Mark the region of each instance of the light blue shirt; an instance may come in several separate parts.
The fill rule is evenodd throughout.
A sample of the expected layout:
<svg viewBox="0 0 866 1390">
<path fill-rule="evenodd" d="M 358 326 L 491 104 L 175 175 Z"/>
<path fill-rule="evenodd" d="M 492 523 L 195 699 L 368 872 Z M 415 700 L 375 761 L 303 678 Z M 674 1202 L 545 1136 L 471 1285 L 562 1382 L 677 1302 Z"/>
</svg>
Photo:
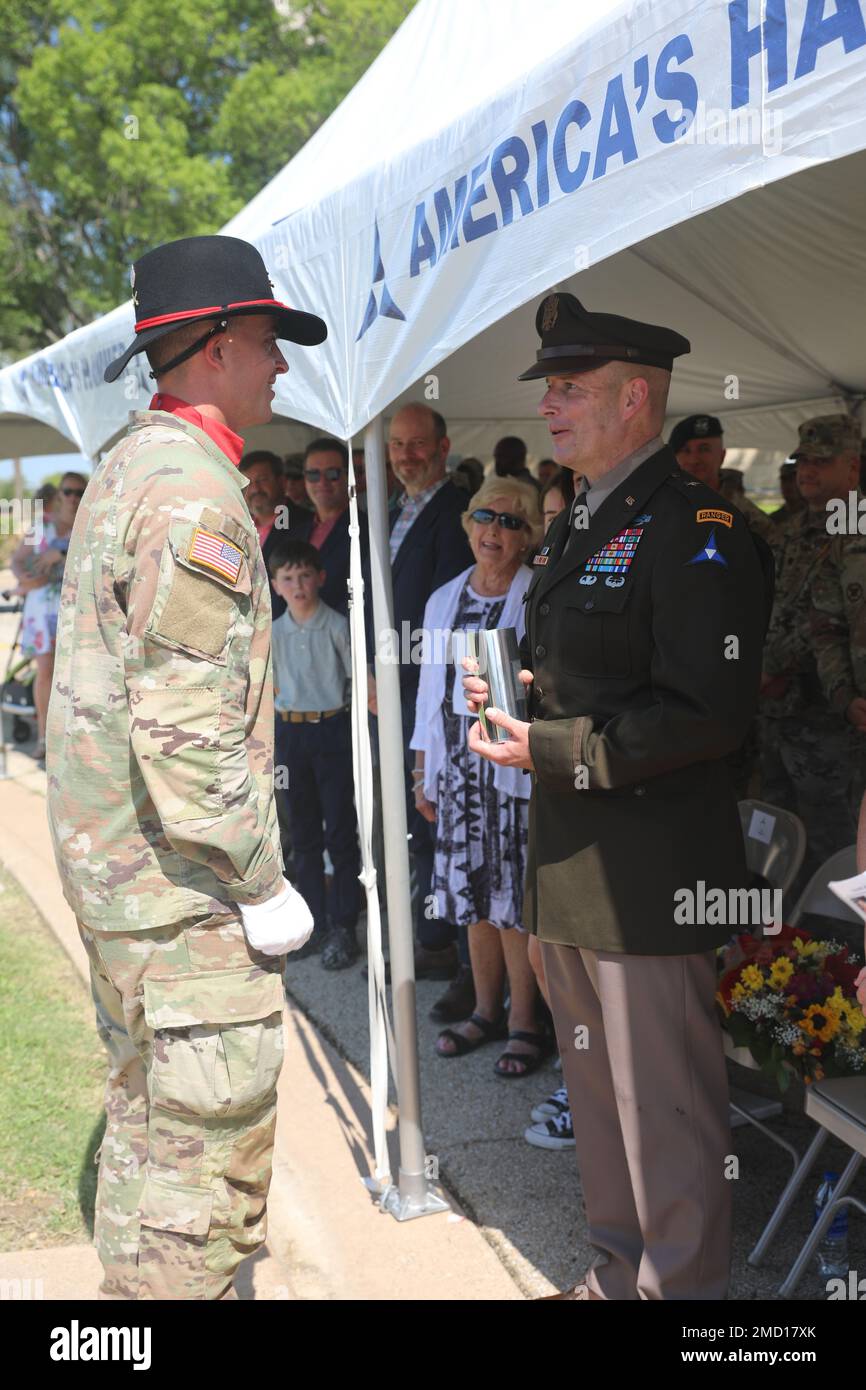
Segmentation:
<svg viewBox="0 0 866 1390">
<path fill-rule="evenodd" d="M 320 601 L 317 611 L 303 624 L 296 623 L 288 609 L 273 622 L 272 633 L 275 697 L 275 707 L 281 711 L 313 712 L 339 708 L 348 702 L 351 679 L 351 650 L 348 618 Z"/>
</svg>

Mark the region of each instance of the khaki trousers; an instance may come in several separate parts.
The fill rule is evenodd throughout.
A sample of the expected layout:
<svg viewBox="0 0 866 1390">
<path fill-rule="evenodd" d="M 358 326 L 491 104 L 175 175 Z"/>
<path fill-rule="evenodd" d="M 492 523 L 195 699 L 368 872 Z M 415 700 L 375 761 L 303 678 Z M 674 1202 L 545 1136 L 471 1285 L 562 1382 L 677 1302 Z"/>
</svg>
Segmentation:
<svg viewBox="0 0 866 1390">
<path fill-rule="evenodd" d="M 716 981 L 714 952 L 680 956 L 641 956 L 591 951 L 542 942 L 543 961 L 573 1119 L 577 1155 L 590 1238 L 599 1255 L 585 1279 L 592 1293 L 609 1300 L 712 1300 L 726 1297 L 730 1265 L 731 1189 L 724 1162 L 731 1149 L 727 1080 L 720 1027 L 714 1005 Z"/>
<path fill-rule="evenodd" d="M 281 961 L 251 952 L 238 919 L 220 916 L 130 933 L 97 931 L 77 923 L 89 958 L 98 1029 L 111 1064 L 105 1091 L 106 1129 L 100 1151 L 94 1239 L 105 1273 L 99 1297 L 126 1300 L 213 1300 L 236 1297 L 232 1281 L 240 1261 L 264 1243 L 276 1115 L 276 1086 L 283 1055 Z"/>
</svg>

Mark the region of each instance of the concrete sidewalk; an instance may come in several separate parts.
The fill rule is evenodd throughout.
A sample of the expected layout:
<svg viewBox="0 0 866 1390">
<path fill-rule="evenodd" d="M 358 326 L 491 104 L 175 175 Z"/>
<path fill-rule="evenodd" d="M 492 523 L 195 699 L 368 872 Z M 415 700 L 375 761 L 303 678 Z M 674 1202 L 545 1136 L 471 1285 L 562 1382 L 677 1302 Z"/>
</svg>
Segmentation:
<svg viewBox="0 0 866 1390">
<path fill-rule="evenodd" d="M 341 1299 L 511 1299 L 537 1296 L 576 1282 L 591 1259 L 573 1150 L 553 1152 L 531 1148 L 522 1138 L 531 1107 L 560 1084 L 552 1065 L 531 1077 L 504 1081 L 491 1073 L 497 1047 L 487 1047 L 460 1059 L 438 1059 L 433 1046 L 438 1027 L 427 1020 L 428 1009 L 444 986 L 421 980 L 417 986 L 423 1120 L 428 1149 L 454 1202 L 469 1218 L 443 1214 L 401 1224 L 380 1213 L 361 1180 L 373 1171 L 369 1130 L 367 987 L 359 963 L 348 971 L 328 973 L 316 957 L 290 962 L 286 1062 L 282 1074 L 269 1238 L 261 1269 L 252 1261 L 244 1296 Z M 760 1270 L 745 1262 L 790 1174 L 790 1159 L 757 1131 L 748 1126 L 733 1132 L 730 1152 L 739 1156 L 740 1176 L 734 1190 L 734 1246 L 731 1300 L 772 1299 L 810 1228 L 819 1171 L 808 1182 Z M 0 783 L 0 859 L 21 883 L 86 979 L 86 964 L 73 918 L 60 893 L 45 818 L 45 776 L 22 751 L 10 754 L 10 778 Z M 783 1112 L 770 1126 L 803 1151 L 814 1129 L 802 1114 L 802 1093 L 793 1086 Z M 70 1261 L 67 1286 L 83 1297 L 88 1255 L 57 1252 L 55 1279 L 64 1280 L 64 1261 Z M 850 1267 L 866 1269 L 866 1225 L 855 1216 L 850 1221 Z M 796 1300 L 824 1299 L 825 1290 L 811 1270 L 802 1279 Z M 831 1140 L 819 1167 L 842 1171 L 848 1152 Z M 774 1092 L 754 1074 L 731 1066 L 732 1080 L 747 1089 Z M 25 1252 L 19 1277 L 26 1277 L 34 1252 Z M 852 1190 L 866 1199 L 866 1171 Z M 0 1270 L 5 1273 L 16 1257 L 6 1256 Z"/>
<path fill-rule="evenodd" d="M 369 1131 L 370 1095 L 364 1077 L 325 1040 L 294 1003 L 286 1006 L 286 1054 L 280 1081 L 274 1172 L 269 1202 L 269 1234 L 266 1248 L 243 1266 L 237 1284 L 241 1298 L 271 1299 L 410 1300 L 464 1299 L 497 1301 L 522 1298 L 521 1292 L 480 1231 L 457 1210 L 401 1224 L 380 1212 L 363 1181 L 374 1169 Z M 46 777 L 23 751 L 12 749 L 9 758 L 10 777 L 0 782 L 0 860 L 27 892 L 88 985 L 87 959 L 79 938 L 74 916 L 62 898 L 46 823 Z M 41 1281 L 41 1298 L 95 1299 L 100 1275 L 95 1252 L 88 1246 L 62 1246 L 0 1255 L 0 1280 Z"/>
</svg>

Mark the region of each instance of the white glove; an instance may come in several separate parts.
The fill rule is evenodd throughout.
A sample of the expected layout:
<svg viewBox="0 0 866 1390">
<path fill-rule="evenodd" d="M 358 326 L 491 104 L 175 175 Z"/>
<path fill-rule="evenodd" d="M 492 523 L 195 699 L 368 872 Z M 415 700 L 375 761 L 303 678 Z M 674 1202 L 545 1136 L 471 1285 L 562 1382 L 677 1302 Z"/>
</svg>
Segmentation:
<svg viewBox="0 0 866 1390">
<path fill-rule="evenodd" d="M 284 877 L 282 890 L 274 897 L 264 903 L 255 905 L 238 904 L 245 934 L 250 945 L 262 954 L 279 956 L 298 949 L 306 943 L 314 929 L 314 920 L 307 903 Z"/>
</svg>

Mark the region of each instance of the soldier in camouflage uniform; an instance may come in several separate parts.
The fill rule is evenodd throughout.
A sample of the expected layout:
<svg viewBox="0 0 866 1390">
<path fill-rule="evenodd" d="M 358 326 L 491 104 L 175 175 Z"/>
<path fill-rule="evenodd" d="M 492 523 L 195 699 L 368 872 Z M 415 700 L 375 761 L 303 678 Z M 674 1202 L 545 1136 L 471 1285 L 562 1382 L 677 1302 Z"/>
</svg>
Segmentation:
<svg viewBox="0 0 866 1390">
<path fill-rule="evenodd" d="M 811 633 L 822 690 L 832 710 L 845 719 L 854 731 L 855 756 L 851 792 L 852 809 L 857 816 L 866 786 L 866 512 L 860 492 L 856 489 L 853 514 L 850 501 L 839 511 L 838 524 L 829 518 L 830 541 L 828 551 L 811 584 Z M 859 446 L 859 426 L 855 420 L 847 420 L 849 467 Z M 853 482 L 851 492 L 858 486 Z"/>
<path fill-rule="evenodd" d="M 276 302 L 259 252 L 232 237 L 189 238 L 148 252 L 134 267 L 137 339 L 104 373 L 114 381 L 133 354 L 146 348 L 161 392 L 146 411 L 133 413 L 128 434 L 97 467 L 80 506 L 66 562 L 47 735 L 48 812 L 58 869 L 90 960 L 98 1027 L 110 1059 L 94 1236 L 105 1273 L 100 1296 L 119 1300 L 233 1298 L 237 1264 L 263 1242 L 282 1048 L 282 955 L 306 941 L 313 918 L 283 876 L 274 799 L 270 587 L 237 466 L 244 442 L 234 430 L 270 419 L 273 381 L 287 367 L 276 338 L 315 343 L 326 335 L 322 321 Z"/>
<path fill-rule="evenodd" d="M 856 827 L 850 804 L 852 772 L 859 737 L 836 696 L 831 702 L 822 688 L 812 631 L 813 590 L 837 542 L 828 530 L 828 505 L 858 489 L 859 425 L 845 414 L 810 419 L 799 427 L 800 444 L 795 452 L 798 486 L 808 506 L 787 524 L 778 558 L 776 596 L 765 649 L 762 689 L 762 795 L 767 801 L 794 811 L 806 823 L 807 849 L 800 884 L 835 851 L 854 842 Z M 834 640 L 839 644 L 841 627 L 837 621 Z M 824 687 L 836 689 L 828 676 Z"/>
</svg>

